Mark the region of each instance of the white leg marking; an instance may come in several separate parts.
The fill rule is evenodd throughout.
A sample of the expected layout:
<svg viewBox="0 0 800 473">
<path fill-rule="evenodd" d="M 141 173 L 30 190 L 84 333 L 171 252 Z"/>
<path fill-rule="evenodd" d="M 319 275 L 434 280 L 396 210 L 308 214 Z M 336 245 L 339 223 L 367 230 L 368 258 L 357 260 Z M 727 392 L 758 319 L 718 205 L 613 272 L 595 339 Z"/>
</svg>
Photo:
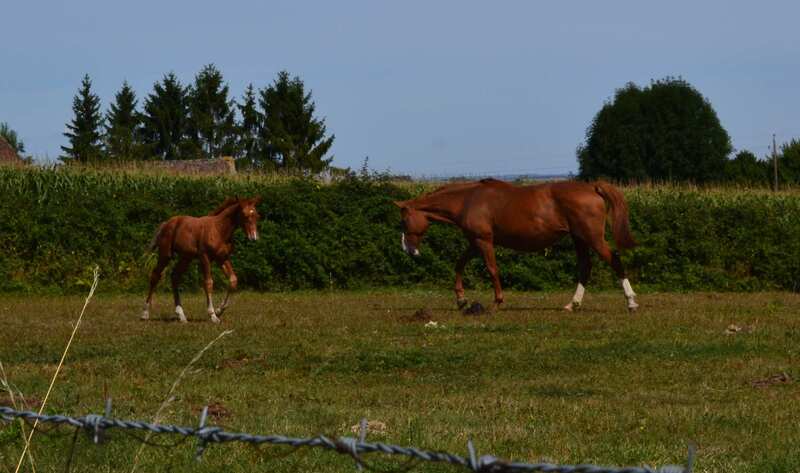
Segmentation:
<svg viewBox="0 0 800 473">
<path fill-rule="evenodd" d="M 563 308 L 569 311 L 580 308 L 585 291 L 585 287 L 580 283 L 578 283 L 576 290 L 571 302 Z"/>
<path fill-rule="evenodd" d="M 409 253 L 408 247 L 406 241 L 405 232 L 401 233 L 401 245 L 404 252 Z"/>
<path fill-rule="evenodd" d="M 144 308 L 142 314 L 140 318 L 142 320 L 148 320 L 149 318 L 149 306 L 150 304 L 146 302 L 144 305 Z"/>
<path fill-rule="evenodd" d="M 185 323 L 187 322 L 187 319 L 183 310 L 181 306 L 176 306 L 175 311 L 179 318 L 180 322 Z"/>
<path fill-rule="evenodd" d="M 635 300 L 636 295 L 631 286 L 630 281 L 626 278 L 621 280 L 621 284 L 626 298 L 627 298 L 627 305 L 629 310 L 634 310 L 639 307 Z"/>
<path fill-rule="evenodd" d="M 215 323 L 219 323 L 219 319 L 213 306 L 213 302 L 210 295 L 209 294 L 208 301 L 209 299 L 209 304 L 207 310 L 208 315 L 209 315 L 212 322 Z"/>
</svg>

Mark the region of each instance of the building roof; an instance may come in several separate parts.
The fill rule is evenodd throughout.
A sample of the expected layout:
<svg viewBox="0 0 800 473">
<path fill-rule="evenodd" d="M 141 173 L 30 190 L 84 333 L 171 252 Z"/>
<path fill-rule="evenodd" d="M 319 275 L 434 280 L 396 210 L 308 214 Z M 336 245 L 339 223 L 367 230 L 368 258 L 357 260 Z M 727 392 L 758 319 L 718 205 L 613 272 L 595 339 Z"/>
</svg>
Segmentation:
<svg viewBox="0 0 800 473">
<path fill-rule="evenodd" d="M 9 163 L 18 164 L 23 162 L 22 160 L 16 152 L 6 140 L 0 135 L 0 162 L 5 164 Z"/>
</svg>

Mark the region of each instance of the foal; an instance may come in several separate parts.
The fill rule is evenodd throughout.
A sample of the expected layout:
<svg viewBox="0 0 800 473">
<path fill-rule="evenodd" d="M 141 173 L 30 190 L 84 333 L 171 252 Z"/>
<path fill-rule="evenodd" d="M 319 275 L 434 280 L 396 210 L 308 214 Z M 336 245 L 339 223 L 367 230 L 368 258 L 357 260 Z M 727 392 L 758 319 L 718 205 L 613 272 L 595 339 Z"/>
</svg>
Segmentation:
<svg viewBox="0 0 800 473">
<path fill-rule="evenodd" d="M 259 239 L 257 226 L 260 216 L 256 208 L 262 197 L 243 199 L 235 198 L 227 198 L 215 211 L 204 217 L 174 216 L 159 226 L 149 248 L 158 250 L 158 261 L 150 276 L 150 286 L 141 319 L 147 321 L 154 290 L 160 280 L 162 272 L 176 254 L 180 259 L 172 270 L 171 279 L 176 313 L 181 322 L 187 322 L 181 303 L 179 289 L 180 279 L 193 259 L 198 258 L 204 281 L 204 288 L 207 300 L 207 310 L 212 322 L 217 323 L 228 305 L 230 293 L 236 290 L 237 280 L 230 259 L 233 249 L 232 237 L 236 228 L 240 226 L 248 238 L 253 241 Z M 212 300 L 213 281 L 211 271 L 211 262 L 218 263 L 230 282 L 222 305 L 215 310 Z"/>
</svg>

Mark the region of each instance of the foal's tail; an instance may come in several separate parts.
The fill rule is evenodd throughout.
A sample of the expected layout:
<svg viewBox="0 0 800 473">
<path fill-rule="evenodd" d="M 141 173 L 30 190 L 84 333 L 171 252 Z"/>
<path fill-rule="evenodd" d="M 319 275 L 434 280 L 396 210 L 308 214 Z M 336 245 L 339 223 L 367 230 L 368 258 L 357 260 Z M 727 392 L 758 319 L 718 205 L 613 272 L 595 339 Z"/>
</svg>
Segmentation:
<svg viewBox="0 0 800 473">
<path fill-rule="evenodd" d="M 608 183 L 600 181 L 595 184 L 595 191 L 602 197 L 609 207 L 610 210 L 611 222 L 613 237 L 619 249 L 627 249 L 635 247 L 637 244 L 632 235 L 629 223 L 629 212 L 627 204 L 622 193 L 615 187 Z"/>
</svg>

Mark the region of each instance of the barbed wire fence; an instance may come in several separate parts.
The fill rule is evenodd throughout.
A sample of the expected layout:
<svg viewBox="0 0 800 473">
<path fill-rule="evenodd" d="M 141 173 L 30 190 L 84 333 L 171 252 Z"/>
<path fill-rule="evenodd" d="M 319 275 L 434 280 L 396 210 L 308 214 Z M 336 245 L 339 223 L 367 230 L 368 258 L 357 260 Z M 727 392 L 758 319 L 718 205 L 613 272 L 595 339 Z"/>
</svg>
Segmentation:
<svg viewBox="0 0 800 473">
<path fill-rule="evenodd" d="M 524 463 L 504 460 L 491 455 L 478 455 L 471 439 L 467 444 L 467 454 L 463 456 L 445 452 L 366 441 L 368 421 L 361 419 L 358 438 L 348 437 L 329 438 L 323 435 L 307 438 L 299 438 L 280 435 L 261 435 L 226 431 L 221 428 L 207 425 L 208 407 L 203 408 L 197 428 L 111 418 L 111 400 L 107 398 L 104 415 L 90 414 L 80 417 L 61 415 L 44 415 L 29 411 L 21 411 L 0 405 L 0 421 L 10 423 L 17 419 L 21 419 L 28 423 L 54 424 L 53 428 L 65 426 L 74 427 L 76 437 L 79 431 L 85 431 L 96 445 L 107 441 L 106 432 L 112 429 L 137 430 L 164 435 L 172 435 L 196 439 L 197 445 L 194 456 L 198 462 L 210 444 L 222 444 L 234 442 L 256 445 L 288 446 L 297 449 L 307 447 L 318 448 L 352 457 L 359 472 L 369 466 L 361 455 L 378 453 L 387 455 L 400 456 L 419 461 L 450 464 L 473 472 L 492 473 L 540 472 L 545 473 L 691 473 L 695 454 L 694 446 L 689 446 L 686 465 L 667 465 L 659 467 L 608 467 L 588 464 L 574 465 L 560 465 L 549 463 Z"/>
</svg>

